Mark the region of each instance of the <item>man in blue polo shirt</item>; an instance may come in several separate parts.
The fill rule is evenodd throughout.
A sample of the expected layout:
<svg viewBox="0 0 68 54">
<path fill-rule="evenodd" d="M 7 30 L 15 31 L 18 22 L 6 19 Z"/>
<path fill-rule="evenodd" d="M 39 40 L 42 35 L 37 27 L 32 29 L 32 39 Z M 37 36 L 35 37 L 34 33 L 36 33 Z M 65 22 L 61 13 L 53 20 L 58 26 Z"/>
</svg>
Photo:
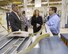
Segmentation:
<svg viewBox="0 0 68 54">
<path fill-rule="evenodd" d="M 49 27 L 53 35 L 58 35 L 60 31 L 60 18 L 57 14 L 56 11 L 57 13 L 57 8 L 55 7 L 50 7 L 49 10 L 49 19 L 46 23 Z"/>
</svg>

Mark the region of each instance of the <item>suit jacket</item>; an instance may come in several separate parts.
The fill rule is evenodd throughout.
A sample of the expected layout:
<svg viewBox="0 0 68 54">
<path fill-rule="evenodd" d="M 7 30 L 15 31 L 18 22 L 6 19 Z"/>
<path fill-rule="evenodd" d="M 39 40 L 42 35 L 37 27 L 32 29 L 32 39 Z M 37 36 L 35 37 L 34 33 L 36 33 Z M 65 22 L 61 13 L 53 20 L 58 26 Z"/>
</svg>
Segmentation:
<svg viewBox="0 0 68 54">
<path fill-rule="evenodd" d="M 37 17 L 37 19 L 34 15 L 31 19 L 31 24 L 33 27 L 33 31 L 34 33 L 38 32 L 41 28 L 43 23 L 42 17 L 40 16 Z M 37 26 L 36 27 L 37 23 L 41 25 L 38 27 Z"/>
<path fill-rule="evenodd" d="M 12 11 L 9 15 L 10 26 L 11 26 L 12 31 L 19 31 L 17 30 L 21 29 L 21 23 L 19 19 L 15 13 L 13 12 Z"/>
<path fill-rule="evenodd" d="M 24 17 L 22 14 L 21 19 L 21 30 L 24 31 L 25 31 L 25 28 L 29 26 L 27 25 L 29 24 L 27 19 L 25 15 Z"/>
</svg>

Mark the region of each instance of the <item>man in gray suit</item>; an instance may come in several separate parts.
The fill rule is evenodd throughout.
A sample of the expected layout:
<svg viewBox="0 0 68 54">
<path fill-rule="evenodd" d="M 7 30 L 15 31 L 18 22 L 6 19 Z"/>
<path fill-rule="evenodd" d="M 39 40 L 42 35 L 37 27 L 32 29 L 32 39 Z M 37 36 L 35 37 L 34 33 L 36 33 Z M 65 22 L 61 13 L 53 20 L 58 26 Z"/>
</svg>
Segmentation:
<svg viewBox="0 0 68 54">
<path fill-rule="evenodd" d="M 18 13 L 18 6 L 16 4 L 12 4 L 12 11 L 9 15 L 10 27 L 11 25 L 12 32 L 15 31 L 19 31 L 21 28 L 21 24 L 20 19 L 17 13 Z"/>
</svg>

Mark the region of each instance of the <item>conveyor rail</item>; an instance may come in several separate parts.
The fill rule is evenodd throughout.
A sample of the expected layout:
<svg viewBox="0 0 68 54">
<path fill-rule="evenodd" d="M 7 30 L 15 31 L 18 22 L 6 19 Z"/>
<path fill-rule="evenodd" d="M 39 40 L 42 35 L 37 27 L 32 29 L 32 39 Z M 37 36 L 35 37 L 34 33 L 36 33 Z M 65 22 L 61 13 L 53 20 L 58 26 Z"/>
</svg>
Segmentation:
<svg viewBox="0 0 68 54">
<path fill-rule="evenodd" d="M 14 54 L 18 52 L 20 48 L 24 50 L 24 48 L 28 47 L 30 45 L 31 41 L 31 37 L 21 38 L 7 38 L 5 37 L 1 39 L 0 42 L 0 54 Z M 24 45 L 23 47 L 19 47 L 23 45 Z M 20 51 L 21 51 L 21 50 L 20 49 Z"/>
<path fill-rule="evenodd" d="M 5 46 L 14 39 L 12 38 L 8 40 L 6 37 L 5 39 L 1 40 L 0 43 L 0 49 L 1 49 Z"/>
<path fill-rule="evenodd" d="M 15 54 L 17 50 L 22 43 L 25 39 L 26 38 L 20 38 L 15 42 L 17 43 L 13 44 L 12 48 L 6 51 L 4 54 Z"/>
</svg>

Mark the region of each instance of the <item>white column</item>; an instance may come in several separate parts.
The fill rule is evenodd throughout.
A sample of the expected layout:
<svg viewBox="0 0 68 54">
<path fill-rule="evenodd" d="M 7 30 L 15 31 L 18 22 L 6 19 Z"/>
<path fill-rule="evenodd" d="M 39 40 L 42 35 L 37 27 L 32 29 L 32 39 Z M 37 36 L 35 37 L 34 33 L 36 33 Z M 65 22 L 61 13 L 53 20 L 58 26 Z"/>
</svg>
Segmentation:
<svg viewBox="0 0 68 54">
<path fill-rule="evenodd" d="M 35 0 L 35 7 L 41 7 L 41 0 Z"/>
<path fill-rule="evenodd" d="M 47 0 L 48 4 L 48 8 L 49 6 L 49 0 Z"/>
<path fill-rule="evenodd" d="M 49 6 L 50 8 L 49 4 L 49 0 L 47 0 L 47 9 L 48 13 L 47 13 L 49 16 Z"/>
<path fill-rule="evenodd" d="M 65 27 L 66 21 L 66 9 L 67 11 L 66 4 L 66 0 L 62 0 L 62 10 L 61 21 L 61 27 Z"/>
<path fill-rule="evenodd" d="M 28 1 L 26 0 L 24 0 L 24 8 L 26 15 L 27 13 L 27 5 Z"/>
</svg>

